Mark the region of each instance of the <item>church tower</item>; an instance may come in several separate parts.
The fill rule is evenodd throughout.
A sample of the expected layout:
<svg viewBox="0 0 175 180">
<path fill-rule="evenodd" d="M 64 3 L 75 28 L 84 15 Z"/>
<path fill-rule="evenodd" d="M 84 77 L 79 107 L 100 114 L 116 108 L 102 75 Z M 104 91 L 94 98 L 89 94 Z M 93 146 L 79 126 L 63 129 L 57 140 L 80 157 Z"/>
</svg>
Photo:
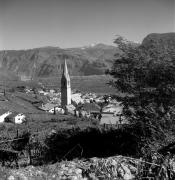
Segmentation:
<svg viewBox="0 0 175 180">
<path fill-rule="evenodd" d="M 61 105 L 63 108 L 67 105 L 71 104 L 71 90 L 70 81 L 70 77 L 68 71 L 66 60 L 65 59 L 63 70 L 61 81 Z"/>
</svg>

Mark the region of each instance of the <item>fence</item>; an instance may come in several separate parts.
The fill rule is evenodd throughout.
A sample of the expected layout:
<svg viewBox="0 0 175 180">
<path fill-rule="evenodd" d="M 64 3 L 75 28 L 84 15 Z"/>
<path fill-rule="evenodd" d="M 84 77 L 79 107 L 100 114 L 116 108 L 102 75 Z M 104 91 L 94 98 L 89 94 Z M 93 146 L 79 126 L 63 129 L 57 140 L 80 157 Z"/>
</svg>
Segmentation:
<svg viewBox="0 0 175 180">
<path fill-rule="evenodd" d="M 43 149 L 40 144 L 37 136 L 44 132 L 43 131 L 41 132 L 38 131 L 32 135 L 30 135 L 30 131 L 26 132 L 29 134 L 27 136 L 27 134 L 20 137 L 19 135 L 19 131 L 17 129 L 16 133 L 16 137 L 13 138 L 9 135 L 7 138 L 7 140 L 4 140 L 0 141 L 0 160 L 2 163 L 2 165 L 6 164 L 3 162 L 7 161 L 11 162 L 14 161 L 22 159 L 27 159 L 27 164 L 33 164 L 34 160 L 38 160 L 42 158 L 43 156 Z M 8 154 L 11 154 L 11 157 L 6 157 L 10 155 Z M 15 158 L 14 160 L 14 156 L 19 156 Z"/>
</svg>

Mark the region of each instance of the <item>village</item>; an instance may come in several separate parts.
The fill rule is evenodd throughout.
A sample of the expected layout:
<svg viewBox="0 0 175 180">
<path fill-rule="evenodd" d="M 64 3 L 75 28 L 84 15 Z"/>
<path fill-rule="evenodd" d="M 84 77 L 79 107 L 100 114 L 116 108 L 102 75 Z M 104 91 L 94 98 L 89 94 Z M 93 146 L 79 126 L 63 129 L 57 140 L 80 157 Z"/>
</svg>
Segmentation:
<svg viewBox="0 0 175 180">
<path fill-rule="evenodd" d="M 51 89 L 47 88 L 42 84 L 38 87 L 33 88 L 26 86 L 22 86 L 17 88 L 14 92 L 10 94 L 8 93 L 2 92 L 0 98 L 0 104 L 4 105 L 4 107 L 0 109 L 0 123 L 13 123 L 18 124 L 27 123 L 28 115 L 31 110 L 27 111 L 17 111 L 13 108 L 6 108 L 4 103 L 8 103 L 12 98 L 17 97 L 24 101 L 28 102 L 32 106 L 40 113 L 41 111 L 48 114 L 53 114 L 57 116 L 69 114 L 75 117 L 84 118 L 93 118 L 98 120 L 100 124 L 107 124 L 116 125 L 114 124 L 128 123 L 122 117 L 122 110 L 123 108 L 121 104 L 114 99 L 112 99 L 110 95 L 99 95 L 95 93 L 80 92 L 79 90 L 71 90 L 71 84 L 67 66 L 66 61 L 65 61 L 63 73 L 61 83 L 61 89 Z M 23 107 L 24 103 L 20 102 Z"/>
</svg>

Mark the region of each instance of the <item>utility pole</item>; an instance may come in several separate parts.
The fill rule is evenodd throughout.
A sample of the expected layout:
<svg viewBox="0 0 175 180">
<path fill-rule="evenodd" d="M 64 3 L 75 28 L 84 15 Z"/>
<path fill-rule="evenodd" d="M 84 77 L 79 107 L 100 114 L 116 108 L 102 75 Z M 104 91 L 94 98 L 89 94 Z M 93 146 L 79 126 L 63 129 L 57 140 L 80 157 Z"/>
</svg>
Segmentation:
<svg viewBox="0 0 175 180">
<path fill-rule="evenodd" d="M 6 96 L 6 82 L 5 79 L 3 85 L 5 86 L 3 87 L 4 91 L 4 96 Z"/>
</svg>

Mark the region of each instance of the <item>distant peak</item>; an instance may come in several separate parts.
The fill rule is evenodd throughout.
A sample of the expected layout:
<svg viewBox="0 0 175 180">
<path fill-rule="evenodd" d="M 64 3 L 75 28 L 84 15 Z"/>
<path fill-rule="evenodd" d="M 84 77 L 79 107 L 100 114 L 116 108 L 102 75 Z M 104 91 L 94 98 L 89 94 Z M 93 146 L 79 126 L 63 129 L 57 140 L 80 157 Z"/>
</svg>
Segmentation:
<svg viewBox="0 0 175 180">
<path fill-rule="evenodd" d="M 92 43 L 92 44 L 85 46 L 81 47 L 81 49 L 95 48 L 106 49 L 111 48 L 115 47 L 114 46 L 101 43 Z"/>
<path fill-rule="evenodd" d="M 49 46 L 46 46 L 37 48 L 35 49 L 60 49 L 60 47 Z"/>
<path fill-rule="evenodd" d="M 97 45 L 97 43 L 94 43 L 90 44 L 90 47 L 93 47 Z"/>
</svg>

